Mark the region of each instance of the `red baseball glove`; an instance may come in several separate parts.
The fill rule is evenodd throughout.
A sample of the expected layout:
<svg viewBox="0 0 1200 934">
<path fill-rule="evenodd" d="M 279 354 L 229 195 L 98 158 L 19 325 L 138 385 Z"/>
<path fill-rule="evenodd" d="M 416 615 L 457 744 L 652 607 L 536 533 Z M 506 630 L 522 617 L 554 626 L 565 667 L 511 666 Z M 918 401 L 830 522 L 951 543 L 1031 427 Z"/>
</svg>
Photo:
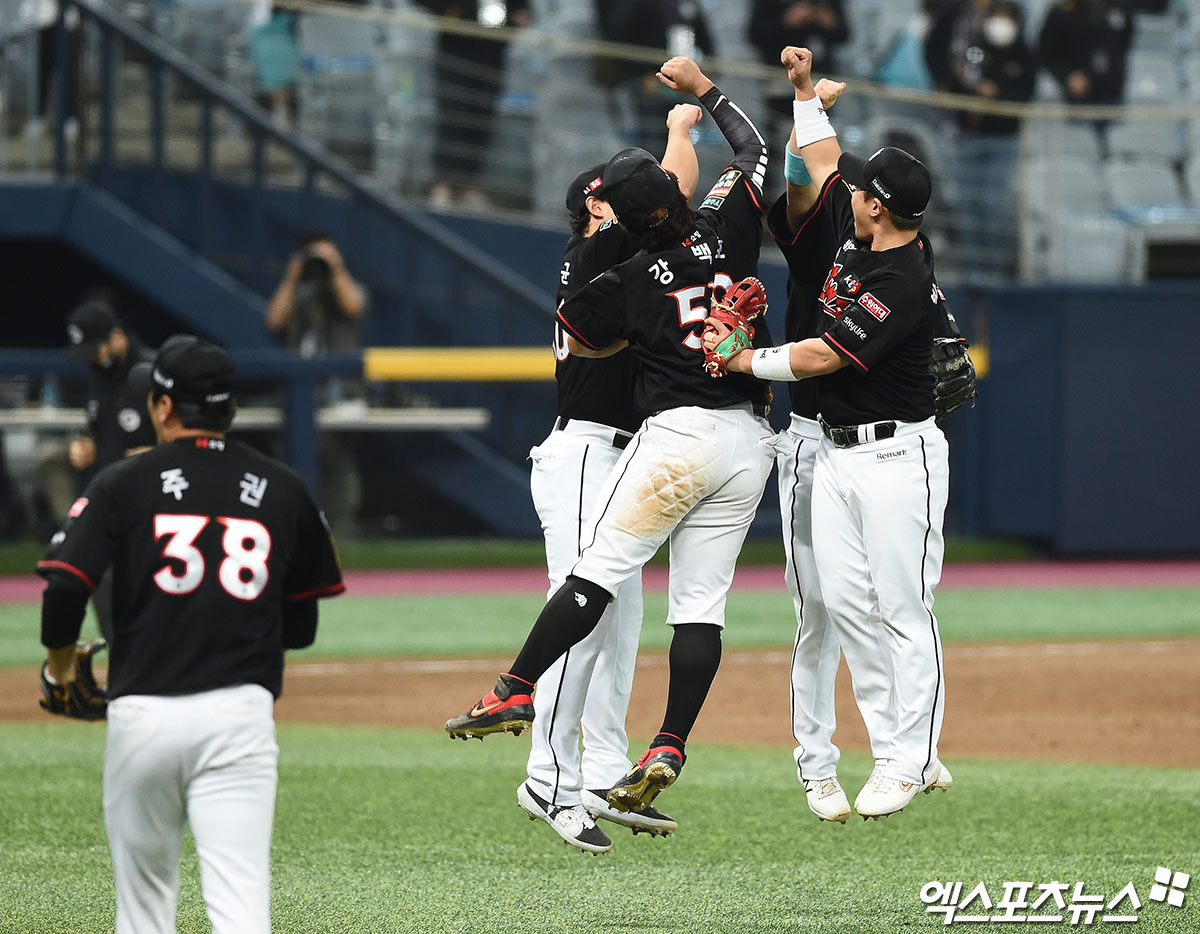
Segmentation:
<svg viewBox="0 0 1200 934">
<path fill-rule="evenodd" d="M 729 359 L 737 353 L 750 347 L 755 331 L 750 322 L 766 314 L 767 306 L 765 288 L 758 278 L 748 277 L 733 285 L 720 299 L 713 302 L 709 317 L 718 321 L 729 332 L 710 350 L 705 352 L 704 368 L 712 378 L 720 378 L 727 374 Z M 711 324 L 706 326 L 704 333 L 724 333 Z"/>
</svg>

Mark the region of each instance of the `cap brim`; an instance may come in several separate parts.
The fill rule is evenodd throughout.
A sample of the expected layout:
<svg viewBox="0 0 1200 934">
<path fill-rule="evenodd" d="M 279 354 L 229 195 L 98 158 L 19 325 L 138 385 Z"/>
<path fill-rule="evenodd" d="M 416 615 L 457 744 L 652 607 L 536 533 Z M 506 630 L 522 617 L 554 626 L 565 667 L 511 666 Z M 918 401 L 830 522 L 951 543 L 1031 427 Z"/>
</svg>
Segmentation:
<svg viewBox="0 0 1200 934">
<path fill-rule="evenodd" d="M 867 160 L 849 153 L 842 153 L 838 160 L 837 167 L 838 171 L 846 182 L 860 189 L 867 187 L 867 180 L 865 166 Z"/>
<path fill-rule="evenodd" d="M 153 385 L 152 373 L 153 367 L 153 362 L 142 362 L 133 366 L 130 370 L 127 379 L 128 384 L 134 389 L 140 391 L 149 391 Z"/>
</svg>

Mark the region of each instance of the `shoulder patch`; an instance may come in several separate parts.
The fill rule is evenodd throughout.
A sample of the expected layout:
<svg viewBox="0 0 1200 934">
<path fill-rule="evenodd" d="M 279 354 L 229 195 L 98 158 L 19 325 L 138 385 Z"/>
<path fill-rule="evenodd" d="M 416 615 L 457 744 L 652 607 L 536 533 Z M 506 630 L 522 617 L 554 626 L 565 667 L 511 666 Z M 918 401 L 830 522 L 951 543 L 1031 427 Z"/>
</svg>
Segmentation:
<svg viewBox="0 0 1200 934">
<path fill-rule="evenodd" d="M 878 320 L 883 321 L 890 313 L 890 309 L 884 304 L 874 297 L 870 292 L 865 292 L 858 300 L 859 304 Z"/>
<path fill-rule="evenodd" d="M 740 170 L 731 168 L 723 173 L 708 193 L 701 205 L 702 208 L 719 208 L 725 199 L 730 193 L 743 174 Z"/>
<path fill-rule="evenodd" d="M 68 513 L 68 517 L 75 518 L 82 514 L 90 501 L 87 497 L 78 497 L 72 505 Z"/>
</svg>

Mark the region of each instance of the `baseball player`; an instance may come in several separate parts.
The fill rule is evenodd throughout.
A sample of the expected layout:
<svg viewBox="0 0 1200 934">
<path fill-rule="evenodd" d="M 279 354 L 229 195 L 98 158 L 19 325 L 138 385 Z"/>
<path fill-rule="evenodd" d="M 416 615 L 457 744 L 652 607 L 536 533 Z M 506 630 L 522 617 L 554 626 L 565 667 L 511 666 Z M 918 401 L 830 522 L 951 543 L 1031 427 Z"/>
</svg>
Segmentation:
<svg viewBox="0 0 1200 934">
<path fill-rule="evenodd" d="M 68 459 L 72 468 L 81 474 L 80 480 L 89 480 L 95 471 L 155 443 L 154 429 L 147 417 L 144 394 L 129 386 L 128 375 L 133 366 L 153 359 L 154 352 L 123 326 L 108 300 L 93 298 L 85 301 L 72 311 L 67 320 L 68 354 L 88 364 L 90 375 L 87 404 L 88 432 L 72 439 L 68 447 Z M 111 575 L 106 574 L 97 584 L 92 603 L 101 633 L 110 644 L 113 640 Z"/>
<path fill-rule="evenodd" d="M 811 83 L 811 54 L 789 47 L 780 56 L 797 91 L 792 143 L 819 191 L 819 202 L 839 242 L 820 294 L 824 317 L 823 334 L 773 348 L 737 352 L 726 362 L 730 372 L 751 372 L 763 379 L 797 380 L 816 376 L 822 438 L 813 465 L 812 546 L 822 597 L 854 679 L 856 694 L 879 704 L 863 713 L 874 743 L 886 736 L 886 749 L 875 748 L 876 768 L 853 805 L 863 818 L 884 816 L 904 808 L 919 791 L 949 787 L 952 778 L 936 757 L 945 699 L 941 649 L 932 592 L 940 576 L 943 552 L 942 525 L 948 486 L 947 442 L 934 421 L 934 381 L 930 375 L 930 349 L 941 326 L 942 306 L 928 243 L 918 231 L 932 188 L 927 168 L 904 151 L 885 147 L 866 160 L 842 153 Z M 727 336 L 719 326 L 705 341 L 709 349 Z M 814 765 L 812 780 L 826 779 Z M 826 699 L 812 697 L 814 711 Z"/>
<path fill-rule="evenodd" d="M 832 739 L 836 725 L 834 691 L 841 646 L 824 606 L 813 553 L 811 512 L 813 467 L 822 435 L 818 419 L 818 396 L 816 379 L 788 382 L 792 411 L 790 424 L 779 444 L 777 465 L 786 559 L 786 577 L 797 618 L 797 632 L 792 659 L 791 712 L 797 745 L 793 754 L 809 807 L 820 820 L 845 822 L 852 810 L 835 772 L 840 754 Z M 823 333 L 827 319 L 820 295 L 840 241 L 829 213 L 816 208 L 820 192 L 794 148 L 794 135 L 784 165 L 787 188 L 767 214 L 768 229 L 790 267 L 785 335 L 792 342 Z M 885 761 L 892 731 L 887 692 L 874 696 L 866 693 L 868 685 L 856 684 L 856 695 L 877 763 Z M 939 380 L 935 395 L 935 410 L 944 415 L 969 399 L 956 400 L 949 381 Z M 940 334 L 958 344 L 962 338 L 939 289 L 941 320 Z M 836 84 L 836 94 L 829 94 L 827 78 L 815 86 L 826 110 L 846 86 Z M 963 386 L 968 395 L 973 394 L 973 370 Z M 932 258 L 932 247 L 922 238 L 923 255 Z"/>
<path fill-rule="evenodd" d="M 772 465 L 772 432 L 765 418 L 768 386 L 737 376 L 714 381 L 704 371 L 700 332 L 717 289 L 752 299 L 762 287 L 739 282 L 756 270 L 761 237 L 761 188 L 767 164 L 767 147 L 754 125 L 735 104 L 723 95 L 689 58 L 673 58 L 662 66 L 659 77 L 668 87 L 697 95 L 733 148 L 734 157 L 695 213 L 686 203 L 674 179 L 645 150 L 625 150 L 610 159 L 603 174 L 604 193 L 620 224 L 628 230 L 639 252 L 565 300 L 558 312 L 572 354 L 605 356 L 629 345 L 638 364 L 633 404 L 648 414 L 601 490 L 582 553 L 562 587 L 550 598 L 510 670 L 466 713 L 447 722 L 449 735 L 464 738 L 526 728 L 534 720 L 533 685 L 556 659 L 595 630 L 609 601 L 669 537 L 672 546 L 668 622 L 674 629 L 670 655 L 671 676 L 664 721 L 649 749 L 605 797 L 618 810 L 641 811 L 676 778 L 685 761 L 685 744 L 719 664 L 725 600 L 739 552 Z"/>
<path fill-rule="evenodd" d="M 58 712 L 71 714 L 73 650 L 90 590 L 107 567 L 113 567 L 115 640 L 111 646 L 103 800 L 117 893 L 116 933 L 175 931 L 180 849 L 185 828 L 190 825 L 199 857 L 204 898 L 214 934 L 269 933 L 269 859 L 278 763 L 272 707 L 281 690 L 284 649 L 310 646 L 316 634 L 317 598 L 340 593 L 344 586 L 329 531 L 303 482 L 289 468 L 224 435 L 236 411 L 233 364 L 223 349 L 195 337 L 182 336 L 166 341 L 151 365 L 138 366 L 130 376 L 150 387 L 146 406 L 161 444 L 103 469 L 78 500 L 38 570 L 47 580 L 42 607 L 42 641 L 48 650 L 43 679 L 46 697 L 63 699 Z"/>
<path fill-rule="evenodd" d="M 609 787 L 630 768 L 625 722 L 642 619 L 640 573 L 624 583 L 605 612 L 607 618 L 590 637 L 568 650 L 539 680 L 527 781 L 518 788 L 518 804 L 534 818 L 546 821 L 567 843 L 592 853 L 611 849 L 610 838 L 595 825 L 593 815 L 653 834 L 669 835 L 678 826 L 670 817 L 649 807 L 639 814 L 616 811 L 604 799 Z M 588 359 L 568 353 L 566 332 L 556 322 L 555 341 L 558 416 L 548 437 L 530 452 L 532 462 L 531 493 L 544 530 L 551 596 L 563 583 L 582 549 L 586 521 L 594 507 L 599 489 L 642 421 L 633 403 L 634 364 L 631 350 L 600 359 Z M 601 190 L 603 163 L 579 173 L 565 195 L 572 233 L 564 252 L 558 287 L 559 302 L 634 253 L 629 235 L 615 220 Z M 681 104 L 672 109 L 667 120 L 669 139 L 662 164 L 676 172 L 685 198 L 695 193 L 699 171 L 689 131 L 701 117 L 700 107 Z M 584 742 L 582 764 L 579 745 L 581 729 Z"/>
</svg>

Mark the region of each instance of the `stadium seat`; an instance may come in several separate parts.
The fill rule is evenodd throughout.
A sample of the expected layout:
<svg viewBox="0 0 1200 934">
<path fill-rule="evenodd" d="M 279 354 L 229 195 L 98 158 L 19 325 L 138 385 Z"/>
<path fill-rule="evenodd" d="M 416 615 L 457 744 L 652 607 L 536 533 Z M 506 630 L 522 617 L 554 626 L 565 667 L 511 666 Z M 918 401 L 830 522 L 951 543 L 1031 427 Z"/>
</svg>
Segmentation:
<svg viewBox="0 0 1200 934">
<path fill-rule="evenodd" d="M 1128 57 L 1125 90 L 1126 102 L 1132 104 L 1174 104 L 1182 99 L 1182 89 L 1177 62 L 1170 52 L 1164 51 L 1133 51 Z"/>
<path fill-rule="evenodd" d="M 1130 120 L 1111 123 L 1106 129 L 1105 139 L 1109 157 L 1127 159 L 1151 159 L 1175 162 L 1184 157 L 1184 140 L 1179 123 L 1172 121 L 1142 120 Z"/>
<path fill-rule="evenodd" d="M 1167 163 L 1161 161 L 1141 160 L 1110 160 L 1105 166 L 1104 176 L 1113 209 L 1135 214 L 1150 208 L 1182 206 L 1185 200 L 1177 175 Z"/>
<path fill-rule="evenodd" d="M 1077 158 L 1090 162 L 1094 165 L 1100 162 L 1102 155 L 1101 141 L 1092 122 L 1068 121 L 1048 119 L 1031 120 L 1030 133 L 1033 143 L 1033 151 L 1044 156 L 1068 157 Z"/>
<path fill-rule="evenodd" d="M 1027 180 L 1026 207 L 1031 216 L 1047 218 L 1069 213 L 1102 214 L 1107 210 L 1106 188 L 1102 180 L 1097 178 L 1094 163 L 1074 157 L 1041 157 L 1030 162 L 1024 172 Z"/>
<path fill-rule="evenodd" d="M 1114 218 L 1097 215 L 1064 215 L 1050 227 L 1048 242 L 1048 274 L 1057 280 L 1072 282 L 1104 283 L 1139 282 L 1145 277 L 1145 243 L 1140 231 Z"/>
</svg>

